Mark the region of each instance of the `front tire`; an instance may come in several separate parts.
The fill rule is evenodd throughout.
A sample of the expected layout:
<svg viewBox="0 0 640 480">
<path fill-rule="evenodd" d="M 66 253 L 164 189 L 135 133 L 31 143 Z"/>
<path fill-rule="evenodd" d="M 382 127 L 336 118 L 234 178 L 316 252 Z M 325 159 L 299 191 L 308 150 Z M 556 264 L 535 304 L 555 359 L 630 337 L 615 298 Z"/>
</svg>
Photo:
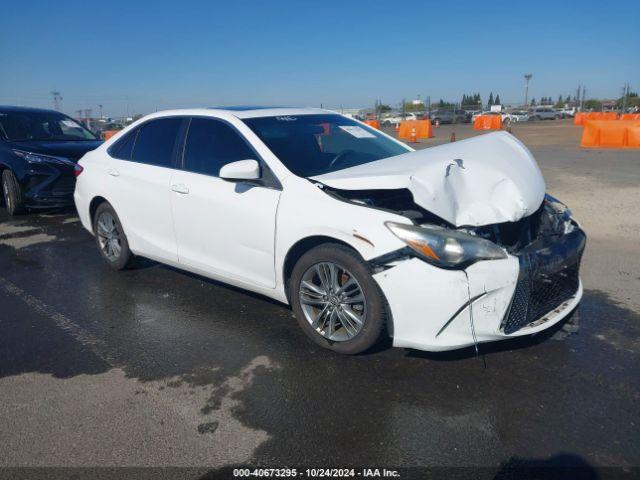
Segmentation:
<svg viewBox="0 0 640 480">
<path fill-rule="evenodd" d="M 130 267 L 133 261 L 134 257 L 129 248 L 127 239 L 119 219 L 113 207 L 109 203 L 105 202 L 98 206 L 93 219 L 93 230 L 95 235 L 96 243 L 103 258 L 110 267 L 115 270 L 122 270 Z"/>
<path fill-rule="evenodd" d="M 17 215 L 23 211 L 23 197 L 21 188 L 15 176 L 11 170 L 6 169 L 2 173 L 2 191 L 5 208 L 9 216 Z"/>
<path fill-rule="evenodd" d="M 338 353 L 351 355 L 363 352 L 375 345 L 381 337 L 385 327 L 387 306 L 383 293 L 373 278 L 370 268 L 355 251 L 342 245 L 328 243 L 318 246 L 310 250 L 299 259 L 293 269 L 289 284 L 289 290 L 292 307 L 300 326 L 307 336 L 318 345 Z"/>
</svg>

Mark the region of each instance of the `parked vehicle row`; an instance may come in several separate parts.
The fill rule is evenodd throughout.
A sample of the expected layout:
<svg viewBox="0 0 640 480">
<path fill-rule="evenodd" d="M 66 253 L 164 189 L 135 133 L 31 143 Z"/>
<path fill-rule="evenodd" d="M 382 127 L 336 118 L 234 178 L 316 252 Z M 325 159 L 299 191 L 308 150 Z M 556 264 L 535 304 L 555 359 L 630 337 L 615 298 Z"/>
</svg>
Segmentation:
<svg viewBox="0 0 640 480">
<path fill-rule="evenodd" d="M 508 123 L 530 121 L 551 120 L 555 120 L 572 117 L 575 113 L 575 109 L 557 109 L 549 107 L 534 107 L 527 111 L 523 110 L 517 110 L 511 111 L 503 110 L 498 112 L 496 111 L 488 111 L 478 112 L 472 116 L 471 121 L 474 121 L 480 115 L 501 115 L 503 123 Z"/>
<path fill-rule="evenodd" d="M 528 110 L 475 111 L 471 112 L 458 109 L 440 109 L 434 110 L 427 114 L 417 115 L 413 113 L 408 113 L 403 116 L 400 114 L 394 114 L 383 117 L 381 121 L 381 126 L 396 126 L 404 120 L 413 120 L 426 118 L 430 119 L 433 124 L 442 124 L 465 123 L 473 122 L 480 115 L 501 115 L 503 123 L 510 123 L 528 121 L 551 120 L 573 117 L 575 113 L 575 109 L 557 109 L 549 107 L 535 107 Z"/>
</svg>

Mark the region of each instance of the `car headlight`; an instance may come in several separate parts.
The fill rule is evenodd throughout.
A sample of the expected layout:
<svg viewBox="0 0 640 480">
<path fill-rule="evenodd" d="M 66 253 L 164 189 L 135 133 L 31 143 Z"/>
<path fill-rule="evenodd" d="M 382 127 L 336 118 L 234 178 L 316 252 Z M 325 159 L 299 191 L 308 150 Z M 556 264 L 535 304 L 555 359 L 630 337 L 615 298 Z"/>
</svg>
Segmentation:
<svg viewBox="0 0 640 480">
<path fill-rule="evenodd" d="M 505 250 L 488 240 L 457 231 L 434 226 L 418 226 L 388 222 L 384 223 L 391 231 L 395 235 L 402 240 L 421 258 L 429 263 L 442 268 L 463 268 L 478 261 L 508 258 Z"/>
<path fill-rule="evenodd" d="M 75 164 L 67 158 L 45 155 L 26 151 L 18 150 L 12 150 L 15 154 L 29 163 L 36 164 L 52 163 L 55 164 L 63 164 L 72 166 Z"/>
<path fill-rule="evenodd" d="M 556 198 L 549 194 L 545 194 L 545 199 L 555 212 L 567 218 L 571 218 L 573 215 L 570 209 L 566 205 Z"/>
</svg>

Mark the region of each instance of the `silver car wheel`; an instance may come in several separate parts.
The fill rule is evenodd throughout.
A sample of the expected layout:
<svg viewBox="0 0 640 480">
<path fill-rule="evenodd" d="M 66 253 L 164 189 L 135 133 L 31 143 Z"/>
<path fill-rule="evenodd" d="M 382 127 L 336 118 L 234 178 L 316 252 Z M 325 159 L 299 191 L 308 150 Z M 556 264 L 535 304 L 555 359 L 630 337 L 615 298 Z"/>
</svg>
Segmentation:
<svg viewBox="0 0 640 480">
<path fill-rule="evenodd" d="M 299 287 L 299 300 L 306 319 L 313 328 L 322 336 L 333 341 L 346 341 L 355 337 L 363 328 L 366 315 L 366 300 L 361 286 L 350 272 L 340 265 L 330 262 L 322 262 L 311 266 L 303 275 Z"/>
<path fill-rule="evenodd" d="M 112 261 L 116 261 L 119 259 L 122 249 L 120 235 L 116 222 L 112 214 L 108 212 L 102 212 L 99 217 L 97 223 L 97 232 L 99 243 L 103 253 L 108 260 Z"/>
</svg>

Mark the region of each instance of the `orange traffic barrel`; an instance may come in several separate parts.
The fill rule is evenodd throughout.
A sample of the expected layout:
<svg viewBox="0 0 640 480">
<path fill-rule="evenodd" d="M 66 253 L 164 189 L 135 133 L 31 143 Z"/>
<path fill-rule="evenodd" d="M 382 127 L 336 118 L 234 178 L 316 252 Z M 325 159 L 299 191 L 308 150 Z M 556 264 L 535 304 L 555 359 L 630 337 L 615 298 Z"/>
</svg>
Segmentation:
<svg viewBox="0 0 640 480">
<path fill-rule="evenodd" d="M 380 129 L 379 122 L 378 120 L 365 120 L 364 123 L 374 128 L 379 129 Z"/>
<path fill-rule="evenodd" d="M 587 120 L 584 125 L 580 146 L 586 148 L 640 148 L 640 121 L 626 120 L 611 121 L 603 120 Z"/>
<path fill-rule="evenodd" d="M 430 120 L 411 120 L 409 121 L 402 121 L 399 128 L 398 137 L 405 140 L 414 141 L 425 138 L 430 138 L 434 137 Z M 411 135 L 415 132 L 415 136 Z"/>
<path fill-rule="evenodd" d="M 104 139 L 105 141 L 108 140 L 117 133 L 120 131 L 118 130 L 105 130 L 104 133 Z"/>
<path fill-rule="evenodd" d="M 473 125 L 473 130 L 498 130 L 502 129 L 502 119 L 501 115 L 480 115 L 475 118 Z"/>
<path fill-rule="evenodd" d="M 618 119 L 618 114 L 615 112 L 577 112 L 574 117 L 574 125 L 584 125 L 588 121 L 594 120 L 601 121 L 612 121 Z"/>
</svg>

